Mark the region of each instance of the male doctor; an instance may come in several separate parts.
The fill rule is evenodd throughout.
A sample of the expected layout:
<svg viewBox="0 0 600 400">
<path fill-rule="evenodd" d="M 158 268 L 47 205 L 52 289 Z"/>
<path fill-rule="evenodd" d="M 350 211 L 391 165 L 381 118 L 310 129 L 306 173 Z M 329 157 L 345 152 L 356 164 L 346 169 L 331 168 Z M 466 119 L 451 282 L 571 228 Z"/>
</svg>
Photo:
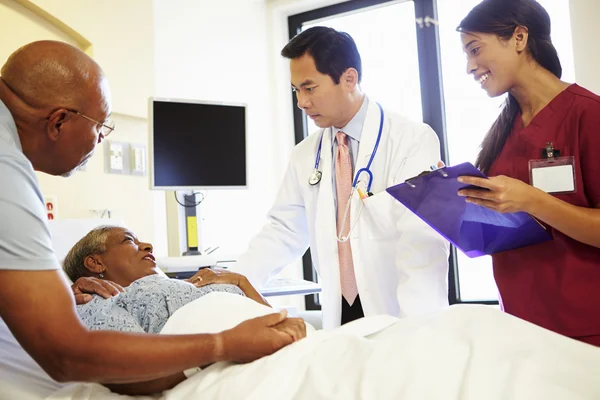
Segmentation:
<svg viewBox="0 0 600 400">
<path fill-rule="evenodd" d="M 313 27 L 297 35 L 283 49 L 281 54 L 290 60 L 291 84 L 297 95 L 297 104 L 320 129 L 295 146 L 286 174 L 274 205 L 268 215 L 268 222 L 251 242 L 246 253 L 239 258 L 236 269 L 256 284 L 262 285 L 274 274 L 301 257 L 310 244 L 312 260 L 322 285 L 323 328 L 328 329 L 365 316 L 384 314 L 403 317 L 425 313 L 447 306 L 447 277 L 449 244 L 384 190 L 388 187 L 403 182 L 436 164 L 440 158 L 438 137 L 430 127 L 381 110 L 377 103 L 360 91 L 361 59 L 354 41 L 348 34 L 324 27 Z M 368 173 L 361 173 L 359 187 L 362 192 L 373 194 L 363 199 L 356 190 L 350 197 L 353 180 L 358 170 L 366 167 L 372 157 L 372 185 L 368 191 Z M 382 117 L 381 138 L 376 148 Z"/>
</svg>

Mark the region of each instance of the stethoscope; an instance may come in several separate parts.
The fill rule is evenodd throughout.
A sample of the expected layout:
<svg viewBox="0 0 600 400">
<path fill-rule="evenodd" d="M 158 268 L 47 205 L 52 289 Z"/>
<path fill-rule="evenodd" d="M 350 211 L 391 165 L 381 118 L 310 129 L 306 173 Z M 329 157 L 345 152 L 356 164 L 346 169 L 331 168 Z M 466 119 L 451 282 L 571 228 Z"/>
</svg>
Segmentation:
<svg viewBox="0 0 600 400">
<path fill-rule="evenodd" d="M 350 232 L 354 229 L 354 225 L 350 230 L 347 236 L 342 236 L 341 234 L 344 230 L 346 221 L 350 207 L 352 198 L 358 186 L 360 175 L 364 173 L 368 174 L 368 179 L 366 187 L 367 191 L 370 195 L 373 178 L 373 174 L 371 170 L 371 165 L 377 152 L 378 147 L 381 139 L 384 121 L 384 112 L 382 107 L 378 102 L 377 104 L 380 110 L 380 121 L 377 139 L 370 157 L 369 161 L 365 167 L 358 170 L 355 175 L 352 186 L 352 190 L 350 194 L 350 198 L 347 204 L 341 228 L 337 236 L 337 241 L 344 242 L 348 240 Z M 322 177 L 322 173 L 319 168 L 323 137 L 326 131 L 323 131 L 318 148 L 313 172 L 309 178 L 309 184 L 314 186 L 320 183 Z"/>
</svg>

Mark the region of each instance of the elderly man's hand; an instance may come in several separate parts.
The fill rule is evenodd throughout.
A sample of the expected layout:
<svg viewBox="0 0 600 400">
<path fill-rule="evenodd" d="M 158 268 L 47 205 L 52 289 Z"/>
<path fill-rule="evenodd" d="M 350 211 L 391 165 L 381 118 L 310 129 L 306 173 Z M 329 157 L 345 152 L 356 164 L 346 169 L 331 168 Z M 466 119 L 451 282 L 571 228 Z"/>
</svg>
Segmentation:
<svg viewBox="0 0 600 400">
<path fill-rule="evenodd" d="M 304 322 L 296 318 L 287 318 L 287 313 L 285 310 L 278 313 L 272 314 L 248 320 L 231 329 L 218 334 L 219 340 L 219 347 L 221 351 L 220 358 L 225 361 L 230 361 L 242 363 L 251 362 L 262 357 L 267 356 L 305 336 L 305 327 Z"/>
<path fill-rule="evenodd" d="M 83 277 L 76 280 L 71 287 L 75 298 L 76 304 L 84 304 L 92 300 L 92 294 L 97 294 L 105 298 L 109 298 L 118 294 L 119 293 L 124 291 L 123 287 L 113 282 L 91 277 Z"/>
</svg>

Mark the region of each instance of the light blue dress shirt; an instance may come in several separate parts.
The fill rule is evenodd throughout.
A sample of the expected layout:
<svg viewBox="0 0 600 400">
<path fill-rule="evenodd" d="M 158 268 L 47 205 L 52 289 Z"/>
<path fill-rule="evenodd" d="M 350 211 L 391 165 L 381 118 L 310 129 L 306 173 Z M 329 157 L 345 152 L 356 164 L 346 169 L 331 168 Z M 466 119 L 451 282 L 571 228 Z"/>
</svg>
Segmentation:
<svg viewBox="0 0 600 400">
<path fill-rule="evenodd" d="M 332 140 L 332 179 L 334 203 L 337 211 L 336 173 L 335 164 L 338 143 L 337 142 L 336 135 L 338 131 L 344 132 L 348 137 L 350 154 L 352 160 L 353 172 L 352 176 L 354 180 L 354 174 L 356 167 L 360 140 L 367 113 L 369 100 L 366 96 L 365 96 L 361 107 L 347 125 L 340 129 L 333 127 L 331 127 L 333 135 Z"/>
</svg>

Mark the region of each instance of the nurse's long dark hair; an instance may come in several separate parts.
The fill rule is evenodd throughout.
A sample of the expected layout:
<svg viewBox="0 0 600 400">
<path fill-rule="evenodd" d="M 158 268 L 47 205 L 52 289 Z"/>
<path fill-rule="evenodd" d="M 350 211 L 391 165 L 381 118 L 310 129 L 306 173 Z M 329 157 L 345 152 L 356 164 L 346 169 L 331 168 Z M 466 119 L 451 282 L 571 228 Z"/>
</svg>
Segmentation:
<svg viewBox="0 0 600 400">
<path fill-rule="evenodd" d="M 472 9 L 469 13 L 461 22 L 457 30 L 463 32 L 494 34 L 504 40 L 510 39 L 518 26 L 526 27 L 528 31 L 527 51 L 536 62 L 559 78 L 562 74 L 562 67 L 556 50 L 551 41 L 551 22 L 548 13 L 536 0 L 484 0 Z M 512 129 L 516 117 L 519 111 L 518 101 L 509 93 L 506 101 L 498 118 L 494 123 L 484 138 L 475 165 L 482 171 L 487 174 L 492 164 L 500 153 Z"/>
</svg>

